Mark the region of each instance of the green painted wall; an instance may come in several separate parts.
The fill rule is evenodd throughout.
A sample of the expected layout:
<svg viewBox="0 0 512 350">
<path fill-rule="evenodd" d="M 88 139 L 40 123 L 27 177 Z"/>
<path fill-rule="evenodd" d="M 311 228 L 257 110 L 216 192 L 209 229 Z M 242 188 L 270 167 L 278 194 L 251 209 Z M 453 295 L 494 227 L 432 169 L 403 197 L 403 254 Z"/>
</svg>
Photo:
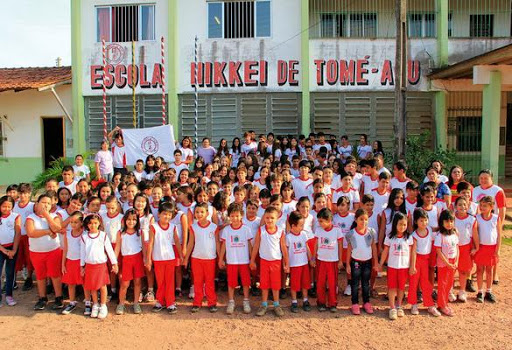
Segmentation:
<svg viewBox="0 0 512 350">
<path fill-rule="evenodd" d="M 73 105 L 72 109 L 73 125 L 73 148 L 76 153 L 82 153 L 86 151 L 85 136 L 85 119 L 84 100 L 82 92 L 82 78 L 81 25 L 81 0 L 73 0 L 71 3 L 71 37 L 72 69 L 72 101 Z"/>
<path fill-rule="evenodd" d="M 6 185 L 23 182 L 32 182 L 43 170 L 43 158 L 23 158 L 0 158 L 0 185 Z"/>
</svg>

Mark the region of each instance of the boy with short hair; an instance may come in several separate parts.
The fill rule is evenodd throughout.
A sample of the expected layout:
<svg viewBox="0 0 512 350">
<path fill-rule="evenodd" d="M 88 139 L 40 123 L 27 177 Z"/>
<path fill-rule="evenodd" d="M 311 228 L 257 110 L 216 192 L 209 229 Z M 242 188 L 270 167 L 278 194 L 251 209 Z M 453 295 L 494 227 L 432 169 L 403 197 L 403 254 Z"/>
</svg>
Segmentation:
<svg viewBox="0 0 512 350">
<path fill-rule="evenodd" d="M 175 170 L 176 172 L 176 174 L 180 174 L 183 169 L 188 169 L 188 165 L 186 163 L 182 162 L 182 152 L 180 149 L 176 149 L 173 154 L 175 159 L 174 162 L 170 163 L 169 167 Z"/>
<path fill-rule="evenodd" d="M 228 291 L 228 297 L 229 299 L 226 311 L 227 314 L 233 314 L 235 307 L 234 293 L 235 289 L 238 285 L 238 279 L 240 278 L 244 296 L 243 305 L 243 312 L 248 315 L 251 311 L 249 296 L 249 288 L 251 284 L 251 279 L 249 266 L 251 249 L 251 241 L 253 236 L 249 227 L 243 224 L 242 220 L 244 211 L 242 205 L 238 203 L 231 203 L 227 209 L 230 220 L 230 225 L 226 226 L 221 232 L 220 236 L 221 246 L 219 256 L 219 268 L 223 269 L 227 267 Z M 224 263 L 224 254 L 227 260 Z"/>
<path fill-rule="evenodd" d="M 340 228 L 333 226 L 333 214 L 329 209 L 324 208 L 317 214 L 318 226 L 315 234 L 316 240 L 315 250 L 313 254 L 313 262 L 316 257 L 317 272 L 317 306 L 319 311 L 326 311 L 328 307 L 331 312 L 336 312 L 337 300 L 337 282 L 338 270 L 343 267 L 342 255 L 343 243 L 343 235 Z M 326 295 L 326 287 L 327 283 L 329 288 L 328 297 Z"/>
<path fill-rule="evenodd" d="M 19 199 L 15 204 L 12 212 L 19 214 L 21 218 L 21 234 L 19 243 L 16 263 L 15 268 L 15 273 L 19 272 L 25 267 L 27 271 L 27 275 L 22 290 L 27 291 L 31 289 L 33 285 L 33 281 L 32 277 L 33 273 L 33 266 L 31 262 L 29 248 L 29 242 L 26 230 L 25 223 L 28 216 L 34 213 L 34 203 L 30 201 L 32 190 L 30 183 L 20 183 L 17 189 L 19 195 Z"/>
<path fill-rule="evenodd" d="M 70 191 L 72 195 L 76 193 L 76 187 L 78 182 L 74 179 L 74 171 L 72 166 L 67 165 L 63 167 L 61 174 L 63 181 L 59 182 L 58 187 L 60 188 L 65 187 L 70 190 Z"/>
<path fill-rule="evenodd" d="M 259 253 L 260 259 L 260 287 L 262 291 L 262 303 L 260 308 L 255 315 L 260 316 L 264 316 L 268 308 L 268 297 L 269 289 L 271 289 L 273 295 L 274 313 L 279 317 L 283 316 L 284 312 L 279 303 L 279 290 L 281 286 L 281 269 L 283 264 L 285 273 L 289 272 L 288 252 L 286 248 L 285 237 L 285 232 L 276 225 L 279 213 L 275 207 L 270 206 L 265 210 L 264 219 L 265 225 L 261 226 L 256 234 L 254 246 L 251 256 L 250 266 L 252 270 L 256 270 L 256 257 Z"/>
<path fill-rule="evenodd" d="M 303 299 L 303 311 L 310 311 L 311 307 L 308 298 L 308 290 L 311 285 L 310 270 L 308 262 L 311 260 L 311 252 L 307 244 L 308 237 L 305 231 L 303 231 L 305 218 L 297 211 L 292 211 L 287 219 L 291 231 L 286 236 L 286 245 L 288 248 L 288 252 L 290 264 L 290 286 L 292 302 L 291 307 L 291 312 L 298 312 L 297 292 L 302 291 Z"/>
</svg>

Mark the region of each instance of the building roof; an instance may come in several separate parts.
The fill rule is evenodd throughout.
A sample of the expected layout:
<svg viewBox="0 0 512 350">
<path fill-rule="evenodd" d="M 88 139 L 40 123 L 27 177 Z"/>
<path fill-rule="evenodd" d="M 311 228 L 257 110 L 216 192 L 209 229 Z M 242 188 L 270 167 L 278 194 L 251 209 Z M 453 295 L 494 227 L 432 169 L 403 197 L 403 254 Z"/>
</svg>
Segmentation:
<svg viewBox="0 0 512 350">
<path fill-rule="evenodd" d="M 453 65 L 435 71 L 428 75 L 428 78 L 432 79 L 465 79 L 473 77 L 473 66 L 482 65 L 512 65 L 512 44 L 510 44 L 488 52 L 457 63 Z"/>
<path fill-rule="evenodd" d="M 64 67 L 38 67 L 16 68 L 0 68 L 0 92 L 11 90 L 18 91 L 41 88 L 59 83 L 71 83 L 71 68 L 69 65 Z"/>
</svg>

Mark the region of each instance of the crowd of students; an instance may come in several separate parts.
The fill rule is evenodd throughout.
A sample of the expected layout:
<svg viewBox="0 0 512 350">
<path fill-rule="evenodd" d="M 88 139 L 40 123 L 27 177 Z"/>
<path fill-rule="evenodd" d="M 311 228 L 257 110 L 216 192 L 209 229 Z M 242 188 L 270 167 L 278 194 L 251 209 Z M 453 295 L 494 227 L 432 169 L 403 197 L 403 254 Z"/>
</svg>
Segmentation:
<svg viewBox="0 0 512 350">
<path fill-rule="evenodd" d="M 199 312 L 205 296 L 210 313 L 217 311 L 217 289 L 227 287 L 228 299 L 226 313 L 233 314 L 236 308 L 236 291 L 243 295 L 242 312 L 251 313 L 250 296 L 262 298 L 256 316 L 263 316 L 271 308 L 278 317 L 285 313 L 279 301 L 291 294 L 290 312 L 311 311 L 312 297 L 318 310 L 336 312 L 338 295 L 350 296 L 352 314 L 374 313 L 370 298 L 378 296 L 374 283 L 386 273 L 390 319 L 403 318 L 406 291 L 411 314 L 419 315 L 421 302 L 431 316 L 454 315 L 450 302 L 467 302 L 467 292 L 476 293 L 476 302 L 497 302 L 491 286 L 498 283 L 497 270 L 506 205 L 504 191 L 494 183 L 490 170 L 481 170 L 477 187 L 465 181 L 463 168 L 454 165 L 445 177 L 442 163 L 435 159 L 425 171 L 426 176 L 422 185 L 408 178 L 404 161 L 395 162 L 391 171 L 384 167 L 384 155 L 380 141 L 368 146 L 366 135 L 361 135 L 360 144 L 352 149 L 347 136 L 342 136 L 340 142 L 321 133 L 297 137 L 276 137 L 245 132 L 243 142 L 235 137 L 230 148 L 224 138 L 216 150 L 206 137 L 195 150 L 189 137 L 184 138 L 175 151 L 172 162 L 150 156 L 133 164 L 133 171 L 127 167 L 121 128 L 114 128 L 95 158 L 96 180 L 92 176 L 81 155 L 76 156 L 74 166 L 64 166 L 61 181 L 48 179 L 44 193 L 31 202 L 31 184 L 9 185 L 6 196 L 0 197 L 0 267 L 5 266 L 5 303 L 13 307 L 16 303 L 13 294 L 17 272 L 26 275 L 22 290 L 32 289 L 34 271 L 39 299 L 33 309 L 42 310 L 47 307 L 49 291 L 56 293 L 52 307 L 67 315 L 77 308 L 77 285 L 83 289 L 86 315 L 104 319 L 108 314 L 107 302 L 118 302 L 115 313 L 120 315 L 126 312 L 128 289 L 133 288 L 133 313 L 140 314 L 142 301 L 153 303 L 153 311 L 178 312 L 176 298 L 181 298 L 187 281 L 188 297 L 193 300 L 191 312 Z M 64 306 L 63 283 L 69 296 L 69 303 Z M 477 289 L 471 277 L 476 271 Z"/>
</svg>

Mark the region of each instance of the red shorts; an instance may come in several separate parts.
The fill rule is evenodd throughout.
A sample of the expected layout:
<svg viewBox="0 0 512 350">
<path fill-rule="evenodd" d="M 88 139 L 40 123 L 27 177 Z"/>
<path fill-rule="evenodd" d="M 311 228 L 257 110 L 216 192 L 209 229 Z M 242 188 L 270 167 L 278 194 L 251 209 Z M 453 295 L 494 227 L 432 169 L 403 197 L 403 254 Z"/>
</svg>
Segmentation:
<svg viewBox="0 0 512 350">
<path fill-rule="evenodd" d="M 83 285 L 85 290 L 96 291 L 110 283 L 108 268 L 106 263 L 99 264 L 85 264 L 85 276 Z"/>
<path fill-rule="evenodd" d="M 496 248 L 497 250 L 497 245 L 484 245 L 480 244 L 479 249 L 475 255 L 474 260 L 474 261 L 477 265 L 484 266 L 495 266 L 498 262 L 499 259 L 495 256 Z"/>
<path fill-rule="evenodd" d="M 65 283 L 69 285 L 82 285 L 83 283 L 83 278 L 81 275 L 80 261 L 79 259 L 75 260 L 66 259 L 66 263 L 65 264 L 66 268 L 66 272 L 62 277 L 62 283 Z"/>
<path fill-rule="evenodd" d="M 471 256 L 471 252 L 472 244 L 468 244 L 460 246 L 459 247 L 459 252 L 458 271 L 461 272 L 469 272 L 472 270 L 473 266 L 473 259 Z"/>
<path fill-rule="evenodd" d="M 145 276 L 144 264 L 143 259 L 142 252 L 132 255 L 123 256 L 123 261 L 121 281 L 130 281 L 134 279 L 141 278 Z"/>
<path fill-rule="evenodd" d="M 317 240 L 316 236 L 315 238 L 310 239 L 306 242 L 312 254 L 314 251 Z"/>
<path fill-rule="evenodd" d="M 176 267 L 179 267 L 181 264 L 180 255 L 179 255 L 177 247 L 174 244 L 173 246 L 173 250 L 175 255 Z"/>
<path fill-rule="evenodd" d="M 28 236 L 23 234 L 20 238 L 17 255 L 15 270 L 16 272 L 20 271 L 25 267 L 26 267 L 28 271 L 33 271 L 33 266 L 31 262 L 30 255 L 28 240 Z"/>
<path fill-rule="evenodd" d="M 436 267 L 437 263 L 437 250 L 433 243 L 432 242 L 431 254 L 430 252 L 429 261 L 429 267 Z"/>
<path fill-rule="evenodd" d="M 292 267 L 290 269 L 290 287 L 292 291 L 299 291 L 303 289 L 307 289 L 311 288 L 311 284 L 310 271 L 309 265 L 306 264 L 302 266 Z"/>
<path fill-rule="evenodd" d="M 61 277 L 62 273 L 62 250 L 58 248 L 54 250 L 49 252 L 34 252 L 30 251 L 30 258 L 34 267 L 36 275 L 36 280 L 42 280 L 48 278 L 54 278 Z"/>
<path fill-rule="evenodd" d="M 227 273 L 228 287 L 232 288 L 236 288 L 239 284 L 238 283 L 238 278 L 240 275 L 241 285 L 243 287 L 249 287 L 251 284 L 251 277 L 250 273 L 249 264 L 227 264 Z"/>
<path fill-rule="evenodd" d="M 264 259 L 260 259 L 260 289 L 266 289 L 279 290 L 281 287 L 281 271 L 282 267 L 281 264 L 281 260 L 277 260 L 269 261 Z"/>
<path fill-rule="evenodd" d="M 387 271 L 387 283 L 388 289 L 397 289 L 403 291 L 405 290 L 405 286 L 407 282 L 409 274 L 409 269 L 407 268 L 395 269 L 388 266 Z"/>
</svg>

